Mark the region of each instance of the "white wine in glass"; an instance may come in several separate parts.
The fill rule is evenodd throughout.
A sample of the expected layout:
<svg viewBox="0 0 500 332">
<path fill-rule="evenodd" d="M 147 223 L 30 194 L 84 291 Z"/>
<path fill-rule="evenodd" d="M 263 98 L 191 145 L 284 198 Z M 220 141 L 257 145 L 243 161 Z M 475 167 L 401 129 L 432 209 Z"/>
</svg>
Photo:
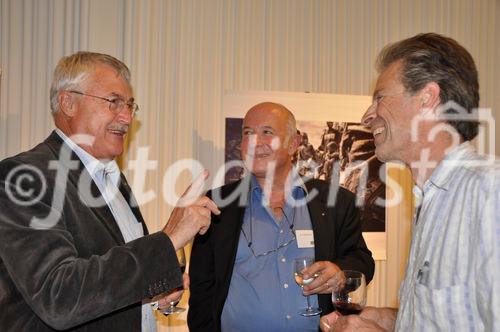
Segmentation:
<svg viewBox="0 0 500 332">
<path fill-rule="evenodd" d="M 166 309 L 161 309 L 162 313 L 167 315 L 170 314 L 175 314 L 183 312 L 187 309 L 183 308 L 180 308 L 175 305 L 179 302 L 171 301 Z M 180 268 L 182 273 L 186 272 L 185 271 L 186 263 L 184 248 L 182 248 L 178 250 L 177 249 L 176 253 Z M 175 291 L 183 289 L 183 287 L 181 287 L 174 290 Z"/>
<path fill-rule="evenodd" d="M 303 279 L 303 270 L 310 266 L 314 263 L 314 257 L 302 257 L 294 259 L 294 275 L 296 283 L 302 288 L 307 285 L 313 282 L 317 275 L 315 275 L 307 279 Z M 299 314 L 305 317 L 318 315 L 322 312 L 320 308 L 316 308 L 311 306 L 309 296 L 306 296 L 307 304 L 307 308 L 300 311 Z"/>
<path fill-rule="evenodd" d="M 301 287 L 302 287 L 309 284 L 313 282 L 316 276 L 310 277 L 312 278 L 304 279 L 303 278 L 302 273 L 298 272 L 296 272 L 294 273 L 295 277 L 295 280 L 297 284 Z"/>
</svg>

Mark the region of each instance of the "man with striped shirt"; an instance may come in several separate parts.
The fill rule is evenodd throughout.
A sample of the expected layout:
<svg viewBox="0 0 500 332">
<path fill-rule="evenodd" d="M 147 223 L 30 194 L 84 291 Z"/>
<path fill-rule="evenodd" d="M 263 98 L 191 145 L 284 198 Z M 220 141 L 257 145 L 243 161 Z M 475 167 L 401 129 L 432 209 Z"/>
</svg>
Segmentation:
<svg viewBox="0 0 500 332">
<path fill-rule="evenodd" d="M 386 330 L 411 331 L 500 331 L 500 167 L 491 160 L 477 154 L 470 142 L 478 133 L 479 119 L 479 88 L 477 70 L 471 55 L 454 40 L 437 34 L 429 33 L 419 35 L 388 46 L 379 55 L 377 63 L 380 74 L 373 97 L 373 102 L 361 120 L 374 134 L 377 157 L 383 161 L 399 161 L 410 167 L 415 184 L 414 192 L 417 199 L 411 247 L 405 278 L 399 292 L 400 309 L 368 307 L 357 316 L 341 316 L 335 312 L 320 320 L 323 330 L 346 331 L 382 331 Z"/>
</svg>

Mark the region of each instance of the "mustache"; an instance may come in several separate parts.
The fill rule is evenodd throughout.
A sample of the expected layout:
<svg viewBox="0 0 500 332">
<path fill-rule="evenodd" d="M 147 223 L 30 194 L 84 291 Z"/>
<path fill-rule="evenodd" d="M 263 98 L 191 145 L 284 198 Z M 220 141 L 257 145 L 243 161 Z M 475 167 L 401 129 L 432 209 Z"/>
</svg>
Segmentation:
<svg viewBox="0 0 500 332">
<path fill-rule="evenodd" d="M 268 147 L 259 147 L 254 149 L 248 148 L 242 151 L 245 152 L 246 152 L 247 155 L 252 156 L 264 154 L 269 154 L 273 153 L 273 152 L 272 148 Z"/>
<path fill-rule="evenodd" d="M 129 127 L 128 125 L 122 124 L 112 124 L 107 127 L 108 130 L 116 131 L 120 132 L 124 134 L 128 133 Z"/>
</svg>

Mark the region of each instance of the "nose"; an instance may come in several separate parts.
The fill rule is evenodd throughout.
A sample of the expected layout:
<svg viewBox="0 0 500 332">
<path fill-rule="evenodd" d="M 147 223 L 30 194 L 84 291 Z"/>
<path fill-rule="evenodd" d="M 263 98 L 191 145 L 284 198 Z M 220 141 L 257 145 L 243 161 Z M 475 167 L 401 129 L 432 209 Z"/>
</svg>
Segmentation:
<svg viewBox="0 0 500 332">
<path fill-rule="evenodd" d="M 133 118 L 131 112 L 130 113 L 128 109 L 124 109 L 120 111 L 116 116 L 118 122 L 124 124 L 131 124 L 133 120 Z"/>
<path fill-rule="evenodd" d="M 375 119 L 376 115 L 376 108 L 374 104 L 371 104 L 366 111 L 363 116 L 361 120 L 361 123 L 363 126 L 370 127 L 372 121 Z"/>
<path fill-rule="evenodd" d="M 258 133 L 257 132 L 254 136 L 254 141 L 253 141 L 255 145 L 256 146 L 260 146 L 262 145 L 264 140 L 263 136 Z"/>
<path fill-rule="evenodd" d="M 274 142 L 277 140 L 279 141 L 279 138 L 277 137 L 271 137 L 264 135 L 259 135 L 259 137 L 257 141 L 257 145 L 260 146 L 272 146 L 277 143 Z"/>
</svg>

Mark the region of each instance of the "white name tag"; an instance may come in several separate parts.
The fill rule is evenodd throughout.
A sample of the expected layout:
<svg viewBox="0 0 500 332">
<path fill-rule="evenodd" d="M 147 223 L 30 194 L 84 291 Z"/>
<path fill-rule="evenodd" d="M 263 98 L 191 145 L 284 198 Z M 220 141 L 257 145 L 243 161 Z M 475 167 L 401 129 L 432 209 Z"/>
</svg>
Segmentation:
<svg viewBox="0 0 500 332">
<path fill-rule="evenodd" d="M 313 231 L 311 230 L 296 230 L 297 244 L 299 249 L 300 248 L 314 248 L 314 238 Z"/>
</svg>

